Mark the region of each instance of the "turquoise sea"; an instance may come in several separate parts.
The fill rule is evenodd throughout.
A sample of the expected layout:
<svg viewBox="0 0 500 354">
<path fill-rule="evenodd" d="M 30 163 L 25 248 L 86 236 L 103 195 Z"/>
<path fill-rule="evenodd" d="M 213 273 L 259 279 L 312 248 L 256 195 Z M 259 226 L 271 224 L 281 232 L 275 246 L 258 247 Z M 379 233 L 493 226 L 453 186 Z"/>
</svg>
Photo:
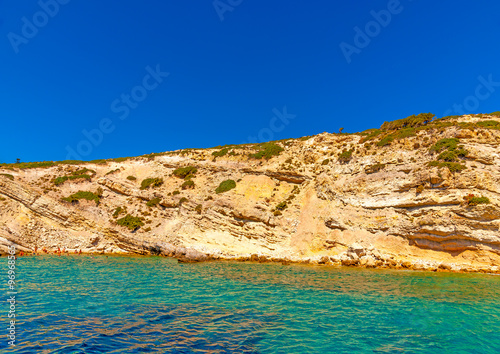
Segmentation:
<svg viewBox="0 0 500 354">
<path fill-rule="evenodd" d="M 17 347 L 7 348 L 7 328 L 0 344 L 0 352 L 25 353 L 500 353 L 500 277 L 483 274 L 463 274 L 319 267 L 311 266 L 217 262 L 194 264 L 178 264 L 176 260 L 158 257 L 78 256 L 36 256 L 17 259 Z M 5 304 L 4 318 L 9 310 Z"/>
</svg>

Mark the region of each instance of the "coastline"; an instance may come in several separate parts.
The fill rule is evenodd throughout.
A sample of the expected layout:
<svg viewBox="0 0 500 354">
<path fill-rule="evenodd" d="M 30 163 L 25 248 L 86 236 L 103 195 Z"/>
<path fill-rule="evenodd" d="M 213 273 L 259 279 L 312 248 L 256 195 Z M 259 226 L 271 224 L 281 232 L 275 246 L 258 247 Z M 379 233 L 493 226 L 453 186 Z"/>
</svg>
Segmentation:
<svg viewBox="0 0 500 354">
<path fill-rule="evenodd" d="M 221 255 L 206 254 L 193 249 L 181 248 L 169 254 L 138 253 L 128 252 L 84 252 L 80 253 L 70 252 L 41 252 L 25 254 L 17 257 L 66 256 L 102 256 L 125 257 L 147 257 L 152 256 L 176 259 L 178 263 L 231 262 L 258 264 L 280 264 L 285 266 L 290 265 L 305 265 L 321 267 L 342 268 L 358 268 L 384 270 L 400 270 L 422 272 L 439 272 L 473 274 L 477 274 L 500 275 L 500 268 L 496 266 L 485 266 L 459 265 L 446 263 L 414 262 L 392 258 L 377 262 L 373 264 L 361 261 L 347 260 L 346 259 L 339 261 L 338 257 L 324 256 L 302 257 L 279 257 L 254 254 L 246 256 L 242 255 L 225 256 Z"/>
</svg>

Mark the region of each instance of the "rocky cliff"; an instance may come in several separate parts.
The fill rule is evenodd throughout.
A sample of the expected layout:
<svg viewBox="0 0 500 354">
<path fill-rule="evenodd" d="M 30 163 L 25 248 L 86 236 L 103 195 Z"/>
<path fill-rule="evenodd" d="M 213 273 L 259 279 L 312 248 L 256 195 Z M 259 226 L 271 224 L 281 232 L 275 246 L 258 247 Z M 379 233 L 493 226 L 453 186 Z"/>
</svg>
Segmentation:
<svg viewBox="0 0 500 354">
<path fill-rule="evenodd" d="M 237 145 L 205 149 L 190 149 L 131 158 L 113 159 L 82 163 L 74 162 L 0 165 L 0 249 L 5 253 L 7 244 L 14 242 L 23 251 L 65 249 L 69 251 L 116 253 L 162 254 L 185 259 L 228 259 L 353 265 L 419 269 L 500 272 L 500 118 L 495 115 L 474 115 L 421 122 L 414 119 L 355 134 L 323 134 L 262 144 Z"/>
</svg>

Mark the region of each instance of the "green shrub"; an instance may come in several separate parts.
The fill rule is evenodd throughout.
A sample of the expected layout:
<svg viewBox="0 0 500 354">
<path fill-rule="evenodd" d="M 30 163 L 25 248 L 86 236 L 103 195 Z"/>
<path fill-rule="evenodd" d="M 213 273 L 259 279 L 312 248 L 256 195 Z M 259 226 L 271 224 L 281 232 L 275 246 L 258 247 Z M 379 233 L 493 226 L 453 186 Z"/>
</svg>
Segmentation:
<svg viewBox="0 0 500 354">
<path fill-rule="evenodd" d="M 392 135 L 387 135 L 378 142 L 377 143 L 376 145 L 380 147 L 388 145 L 390 145 L 394 139 L 394 136 Z"/>
<path fill-rule="evenodd" d="M 90 180 L 96 173 L 96 171 L 90 169 L 84 168 L 80 169 L 73 172 L 69 175 L 55 178 L 53 182 L 56 186 L 60 185 L 69 180 L 85 179 Z"/>
<path fill-rule="evenodd" d="M 382 133 L 383 132 L 379 129 L 370 129 L 366 131 L 361 133 L 362 134 L 366 134 L 366 136 L 360 140 L 360 143 L 363 143 L 372 139 L 376 137 Z"/>
<path fill-rule="evenodd" d="M 189 200 L 185 197 L 182 197 L 179 201 L 179 206 L 183 203 L 188 201 Z"/>
<path fill-rule="evenodd" d="M 500 122 L 493 120 L 487 120 L 485 121 L 480 121 L 476 123 L 479 126 L 483 128 L 498 129 L 500 129 Z"/>
<path fill-rule="evenodd" d="M 459 142 L 459 139 L 455 138 L 444 138 L 446 139 L 442 139 L 437 142 L 430 148 L 430 152 L 434 152 L 438 153 L 444 150 L 454 150 L 456 149 Z"/>
<path fill-rule="evenodd" d="M 0 175 L 1 175 L 13 181 L 15 179 L 13 175 L 9 174 L 1 173 Z"/>
<path fill-rule="evenodd" d="M 287 202 L 288 201 L 284 201 L 280 202 L 280 203 L 276 205 L 275 210 L 279 211 L 283 211 L 284 210 L 288 207 Z"/>
<path fill-rule="evenodd" d="M 500 111 L 495 111 L 497 112 L 493 112 L 488 115 L 499 117 L 500 117 Z"/>
<path fill-rule="evenodd" d="M 137 178 L 133 176 L 127 176 L 127 180 L 133 181 L 137 180 Z"/>
<path fill-rule="evenodd" d="M 453 162 L 444 162 L 436 161 L 432 161 L 428 163 L 430 167 L 448 168 L 450 172 L 460 172 L 465 169 L 467 169 L 467 167 L 466 166 L 459 163 Z"/>
<path fill-rule="evenodd" d="M 95 201 L 96 205 L 99 205 L 101 196 L 88 191 L 80 191 L 78 192 L 73 194 L 68 197 L 61 199 L 63 200 L 70 203 L 74 202 L 78 202 L 79 200 L 83 199 L 91 201 Z"/>
<path fill-rule="evenodd" d="M 140 189 L 143 190 L 147 189 L 151 187 L 153 188 L 161 186 L 163 183 L 163 179 L 161 178 L 147 178 L 147 179 L 142 180 Z"/>
<path fill-rule="evenodd" d="M 392 130 L 398 130 L 404 128 L 411 128 L 423 126 L 431 122 L 435 117 L 435 115 L 431 113 L 422 113 L 410 116 L 406 118 L 388 122 L 383 123 L 380 129 L 385 131 Z"/>
<path fill-rule="evenodd" d="M 441 153 L 437 158 L 439 160 L 450 162 L 453 162 L 457 160 L 457 154 L 453 151 L 445 151 Z"/>
<path fill-rule="evenodd" d="M 120 207 L 120 206 L 116 208 L 112 216 L 115 218 L 117 218 L 120 214 L 125 213 L 126 213 L 126 207 L 121 208 L 123 207 Z"/>
<path fill-rule="evenodd" d="M 331 162 L 330 161 L 329 159 L 325 159 L 321 164 L 322 165 L 327 165 Z"/>
<path fill-rule="evenodd" d="M 86 174 L 81 174 L 83 175 L 74 175 L 68 176 L 58 177 L 53 180 L 53 183 L 56 185 L 60 185 L 67 181 L 68 180 L 85 179 L 90 180 L 91 178 L 92 177 Z"/>
<path fill-rule="evenodd" d="M 490 202 L 490 200 L 486 197 L 477 197 L 473 195 L 475 194 L 470 194 L 464 197 L 464 198 L 466 205 L 471 206 L 475 206 L 481 204 L 489 204 Z"/>
<path fill-rule="evenodd" d="M 203 205 L 199 204 L 195 207 L 195 211 L 199 214 L 203 213 L 202 212 L 202 206 Z"/>
<path fill-rule="evenodd" d="M 118 169 L 112 170 L 106 173 L 105 176 L 107 176 L 115 173 L 120 171 L 119 167 Z"/>
<path fill-rule="evenodd" d="M 273 157 L 274 156 L 278 156 L 284 149 L 280 146 L 274 143 L 264 143 L 258 145 L 254 147 L 255 149 L 260 150 L 256 153 L 249 156 L 256 159 L 266 158 L 264 159 L 269 159 Z"/>
<path fill-rule="evenodd" d="M 229 148 L 224 148 L 218 151 L 213 152 L 212 155 L 215 157 L 221 157 L 225 155 L 229 152 Z"/>
<path fill-rule="evenodd" d="M 172 195 L 176 195 L 180 194 L 180 191 L 176 190 L 174 191 L 173 191 Z"/>
<path fill-rule="evenodd" d="M 152 207 L 155 206 L 160 203 L 161 199 L 162 198 L 155 197 L 157 198 L 154 198 L 148 201 L 146 204 L 148 207 Z"/>
<path fill-rule="evenodd" d="M 236 186 L 236 182 L 233 180 L 229 180 L 222 181 L 215 191 L 218 194 L 223 193 L 235 188 Z"/>
<path fill-rule="evenodd" d="M 344 150 L 339 156 L 338 160 L 343 163 L 349 162 L 351 160 L 352 156 L 353 150 Z"/>
<path fill-rule="evenodd" d="M 187 179 L 181 186 L 181 187 L 183 190 L 188 189 L 193 189 L 195 187 L 195 183 L 191 179 Z"/>
<path fill-rule="evenodd" d="M 179 178 L 185 179 L 194 177 L 198 169 L 192 166 L 188 166 L 186 167 L 178 168 L 173 171 L 173 175 Z"/>
<path fill-rule="evenodd" d="M 132 215 L 128 214 L 126 216 L 122 218 L 117 220 L 116 223 L 121 226 L 127 227 L 129 230 L 133 231 L 144 225 L 144 223 L 142 219 L 138 217 L 130 216 Z"/>
<path fill-rule="evenodd" d="M 381 170 L 385 168 L 385 164 L 380 163 L 376 163 L 376 164 L 368 166 L 365 168 L 365 172 L 366 174 L 370 174 L 378 172 Z"/>
</svg>

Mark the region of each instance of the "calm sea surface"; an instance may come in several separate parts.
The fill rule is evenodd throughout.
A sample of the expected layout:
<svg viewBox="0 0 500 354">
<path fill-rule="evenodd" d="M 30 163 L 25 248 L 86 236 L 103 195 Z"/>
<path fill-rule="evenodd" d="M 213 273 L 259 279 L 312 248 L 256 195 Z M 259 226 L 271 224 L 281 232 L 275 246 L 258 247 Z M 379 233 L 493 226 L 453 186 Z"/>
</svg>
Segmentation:
<svg viewBox="0 0 500 354">
<path fill-rule="evenodd" d="M 412 272 L 267 264 L 224 263 L 178 264 L 175 260 L 157 257 L 55 256 L 22 257 L 17 260 L 17 345 L 14 350 L 7 347 L 7 320 L 8 304 L 4 303 L 4 322 L 0 351 L 20 353 L 500 353 L 500 277 L 491 275 Z M 0 262 L 4 262 L 5 280 L 7 275 L 7 258 L 1 257 Z M 3 285 L 5 299 L 8 291 Z"/>
</svg>

